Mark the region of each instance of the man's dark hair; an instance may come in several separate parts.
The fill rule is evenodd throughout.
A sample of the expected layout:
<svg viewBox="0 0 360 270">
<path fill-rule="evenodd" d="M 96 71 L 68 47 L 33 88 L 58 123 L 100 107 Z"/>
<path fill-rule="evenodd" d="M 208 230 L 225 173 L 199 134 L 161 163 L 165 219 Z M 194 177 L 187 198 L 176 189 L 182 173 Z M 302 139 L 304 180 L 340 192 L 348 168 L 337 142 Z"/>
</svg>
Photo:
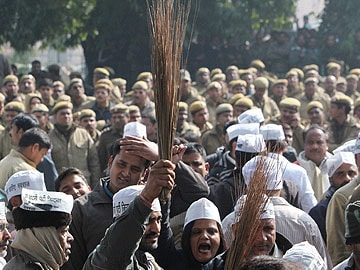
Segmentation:
<svg viewBox="0 0 360 270">
<path fill-rule="evenodd" d="M 77 168 L 73 167 L 68 167 L 70 168 L 63 168 L 58 176 L 55 181 L 55 191 L 59 191 L 61 182 L 66 178 L 71 175 L 76 175 L 83 179 L 86 184 L 88 184 L 88 182 L 85 176 L 82 171 Z"/>
<path fill-rule="evenodd" d="M 39 88 L 43 86 L 45 86 L 53 88 L 53 82 L 52 80 L 48 78 L 43 78 L 45 79 L 41 79 L 39 83 L 39 87 L 38 85 Z"/>
<path fill-rule="evenodd" d="M 309 128 L 303 131 L 303 137 L 304 143 L 306 138 L 306 137 L 309 132 L 313 130 L 318 129 L 322 131 L 325 135 L 326 139 L 327 142 L 328 140 L 328 134 L 326 130 L 324 128 L 317 124 L 312 124 Z"/>
<path fill-rule="evenodd" d="M 35 127 L 39 127 L 39 123 L 36 117 L 30 114 L 22 113 L 21 113 L 16 116 L 13 119 L 11 123 L 11 124 L 16 126 L 19 129 L 23 129 L 23 131 L 25 131 Z"/>
<path fill-rule="evenodd" d="M 152 125 L 155 125 L 157 121 L 155 116 L 151 114 L 145 114 L 140 117 L 149 119 Z"/>
<path fill-rule="evenodd" d="M 31 62 L 31 65 L 37 64 L 41 64 L 42 63 L 38 60 L 35 60 Z"/>
<path fill-rule="evenodd" d="M 206 159 L 206 152 L 204 148 L 201 144 L 195 143 L 194 143 L 191 142 L 184 145 L 188 147 L 187 148 L 184 153 L 184 155 L 186 155 L 194 153 L 198 153 L 202 156 L 205 161 Z"/>
<path fill-rule="evenodd" d="M 345 114 L 348 115 L 351 110 L 351 106 L 348 104 L 339 103 L 335 102 L 333 102 L 331 103 L 336 105 L 338 109 L 345 108 Z"/>
<path fill-rule="evenodd" d="M 44 148 L 49 149 L 51 148 L 51 144 L 50 139 L 47 133 L 39 128 L 31 128 L 24 133 L 20 139 L 19 144 L 19 148 L 24 148 L 35 144 L 39 144 L 39 149 L 43 149 Z"/>
</svg>

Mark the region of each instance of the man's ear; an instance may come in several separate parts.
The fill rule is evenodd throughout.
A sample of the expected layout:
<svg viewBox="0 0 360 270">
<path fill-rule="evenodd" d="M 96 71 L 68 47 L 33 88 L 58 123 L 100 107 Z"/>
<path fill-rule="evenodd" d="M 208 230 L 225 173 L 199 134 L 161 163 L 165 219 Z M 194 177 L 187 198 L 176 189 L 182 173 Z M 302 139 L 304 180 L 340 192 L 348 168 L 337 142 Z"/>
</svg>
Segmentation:
<svg viewBox="0 0 360 270">
<path fill-rule="evenodd" d="M 205 162 L 205 166 L 206 174 L 208 174 L 209 173 L 210 165 L 208 162 Z"/>
<path fill-rule="evenodd" d="M 113 161 L 113 156 L 111 155 L 108 160 L 107 165 L 108 169 L 110 169 Z"/>
<path fill-rule="evenodd" d="M 36 143 L 31 146 L 31 150 L 32 152 L 36 152 L 40 150 L 40 146 L 39 143 Z"/>
</svg>

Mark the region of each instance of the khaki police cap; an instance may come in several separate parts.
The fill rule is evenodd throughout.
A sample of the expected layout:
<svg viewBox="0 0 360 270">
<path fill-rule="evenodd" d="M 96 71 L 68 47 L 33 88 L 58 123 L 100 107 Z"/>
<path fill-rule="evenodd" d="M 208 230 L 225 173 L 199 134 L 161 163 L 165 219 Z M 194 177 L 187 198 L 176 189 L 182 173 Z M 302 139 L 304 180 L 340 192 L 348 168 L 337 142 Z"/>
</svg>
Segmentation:
<svg viewBox="0 0 360 270">
<path fill-rule="evenodd" d="M 308 114 L 310 110 L 314 108 L 318 108 L 322 110 L 323 110 L 323 106 L 321 102 L 317 101 L 312 101 L 307 105 L 306 110 L 306 111 Z"/>
<path fill-rule="evenodd" d="M 251 60 L 250 67 L 254 67 L 259 70 L 263 70 L 265 68 L 265 64 L 260 59 L 256 59 L 252 61 Z"/>
<path fill-rule="evenodd" d="M 120 103 L 116 105 L 112 107 L 111 106 L 110 112 L 113 113 L 129 113 L 129 107 L 122 103 Z"/>
<path fill-rule="evenodd" d="M 301 69 L 297 68 L 291 68 L 290 71 L 295 71 L 297 73 L 299 80 L 303 80 L 304 76 L 304 73 Z"/>
<path fill-rule="evenodd" d="M 334 69 L 341 69 L 341 68 L 340 64 L 333 62 L 329 62 L 326 66 L 326 68 L 328 71 Z"/>
<path fill-rule="evenodd" d="M 212 69 L 210 73 L 210 77 L 212 78 L 216 75 L 218 74 L 222 74 L 223 73 L 221 69 L 219 68 L 215 68 L 213 69 Z"/>
<path fill-rule="evenodd" d="M 358 76 L 360 76 L 360 68 L 353 68 L 355 69 L 351 69 L 349 73 L 350 74 L 354 74 Z"/>
<path fill-rule="evenodd" d="M 286 108 L 298 111 L 300 107 L 301 104 L 300 101 L 294 98 L 286 98 L 282 100 L 281 100 L 279 104 L 279 107 L 282 108 Z"/>
<path fill-rule="evenodd" d="M 254 83 L 255 88 L 268 88 L 269 84 L 269 82 L 267 78 L 263 77 L 258 77 L 254 82 Z"/>
<path fill-rule="evenodd" d="M 229 103 L 232 105 L 234 105 L 237 100 L 242 98 L 245 96 L 241 93 L 238 93 L 234 95 L 230 98 Z"/>
<path fill-rule="evenodd" d="M 58 86 L 64 88 L 64 83 L 60 81 L 54 81 L 52 85 L 54 87 Z"/>
<path fill-rule="evenodd" d="M 277 85 L 282 84 L 286 86 L 288 85 L 288 81 L 285 79 L 280 79 L 276 80 L 273 84 L 273 87 Z"/>
<path fill-rule="evenodd" d="M 127 82 L 125 79 L 121 78 L 115 78 L 111 80 L 114 86 L 115 85 L 119 87 L 124 86 L 128 83 Z"/>
<path fill-rule="evenodd" d="M 60 101 L 59 103 L 58 101 L 52 109 L 53 114 L 55 114 L 60 110 L 64 109 L 68 109 L 72 110 L 73 108 L 73 104 L 71 102 L 65 101 Z"/>
<path fill-rule="evenodd" d="M 192 113 L 192 114 L 197 112 L 201 110 L 206 108 L 206 104 L 204 102 L 200 101 L 195 101 L 192 103 L 191 104 L 189 108 L 190 113 Z"/>
<path fill-rule="evenodd" d="M 335 104 L 351 106 L 352 104 L 352 99 L 349 97 L 343 94 L 337 94 L 331 98 L 331 103 L 335 103 Z"/>
<path fill-rule="evenodd" d="M 12 101 L 8 103 L 7 103 L 4 108 L 5 111 L 15 111 L 20 113 L 21 112 L 25 112 L 25 107 L 23 103 L 18 101 Z"/>
<path fill-rule="evenodd" d="M 305 79 L 304 84 L 313 83 L 317 84 L 318 83 L 318 79 L 315 77 L 309 77 Z"/>
<path fill-rule="evenodd" d="M 319 66 L 315 64 L 311 64 L 309 65 L 305 65 L 303 68 L 303 72 L 306 73 L 311 70 L 314 70 L 318 72 L 319 70 Z"/>
<path fill-rule="evenodd" d="M 234 80 L 229 83 L 229 87 L 233 88 L 239 86 L 246 87 L 247 84 L 246 81 L 242 80 L 238 79 L 240 80 Z"/>
<path fill-rule="evenodd" d="M 80 120 L 86 117 L 96 117 L 96 113 L 93 110 L 89 109 L 84 109 L 80 111 L 79 120 Z"/>
<path fill-rule="evenodd" d="M 347 82 L 345 78 L 343 77 L 339 77 L 336 82 L 336 85 L 341 84 L 347 84 Z"/>
<path fill-rule="evenodd" d="M 196 74 L 198 75 L 203 73 L 207 73 L 210 74 L 210 70 L 206 67 L 202 67 L 198 69 Z"/>
<path fill-rule="evenodd" d="M 93 73 L 96 74 L 100 74 L 106 76 L 110 76 L 110 75 L 109 71 L 105 68 L 103 68 L 97 67 L 99 68 L 95 68 Z"/>
<path fill-rule="evenodd" d="M 215 81 L 210 83 L 209 84 L 206 89 L 208 91 L 212 89 L 222 89 L 222 87 L 220 83 Z"/>
<path fill-rule="evenodd" d="M 98 80 L 95 85 L 94 88 L 95 90 L 101 88 L 103 88 L 110 92 L 109 93 L 113 91 L 113 84 L 111 80 L 106 78 L 105 78 Z"/>
<path fill-rule="evenodd" d="M 180 102 L 182 101 L 178 102 L 178 110 L 181 111 L 187 111 L 188 109 L 188 104 L 184 102 Z"/>
<path fill-rule="evenodd" d="M 219 81 L 217 82 L 222 81 L 226 81 L 226 75 L 222 73 L 218 73 L 220 74 L 215 74 L 212 78 L 211 76 L 211 81 Z"/>
<path fill-rule="evenodd" d="M 233 110 L 233 106 L 232 108 L 231 104 L 227 103 L 223 103 L 219 105 L 216 108 L 216 115 L 218 115 L 222 113 L 228 112 L 232 112 Z"/>
<path fill-rule="evenodd" d="M 38 104 L 36 105 L 32 108 L 31 113 L 38 112 L 50 113 L 49 112 L 49 110 L 47 106 L 43 104 Z"/>
<path fill-rule="evenodd" d="M 253 102 L 250 98 L 246 97 L 244 97 L 239 99 L 235 102 L 234 106 L 246 107 L 250 109 L 254 106 Z"/>
<path fill-rule="evenodd" d="M 129 107 L 128 105 L 129 113 L 140 112 L 140 110 L 138 106 L 134 105 L 130 105 Z"/>
<path fill-rule="evenodd" d="M 30 79 L 31 80 L 35 83 L 36 80 L 34 76 L 30 74 L 25 74 L 27 75 L 23 75 L 20 80 L 20 82 L 21 84 L 23 80 Z"/>
<path fill-rule="evenodd" d="M 227 67 L 225 72 L 227 73 L 234 70 L 237 71 L 238 71 L 238 67 L 234 65 L 231 65 Z"/>
<path fill-rule="evenodd" d="M 142 81 L 138 81 L 132 86 L 132 90 L 140 90 L 138 89 L 148 90 L 148 86 L 146 82 Z"/>
<path fill-rule="evenodd" d="M 191 81 L 191 77 L 189 71 L 184 69 L 181 69 L 180 72 L 180 80 L 183 81 Z"/>
<path fill-rule="evenodd" d="M 83 85 L 83 83 L 82 79 L 78 78 L 73 78 L 70 82 L 69 87 L 67 88 L 71 89 L 72 85 L 76 83 L 78 83 L 82 85 Z"/>
<path fill-rule="evenodd" d="M 346 76 L 346 80 L 354 79 L 354 80 L 358 81 L 359 80 L 359 76 L 355 74 L 349 74 Z"/>
<path fill-rule="evenodd" d="M 7 83 L 11 82 L 17 84 L 18 84 L 18 77 L 14 75 L 8 75 L 3 79 L 3 83 L 4 87 Z"/>
<path fill-rule="evenodd" d="M 295 70 L 291 70 L 289 71 L 285 74 L 285 78 L 288 78 L 292 76 L 298 76 L 298 74 Z"/>
<path fill-rule="evenodd" d="M 141 72 L 137 77 L 136 81 L 137 79 L 137 81 L 144 80 L 150 77 L 152 80 L 153 76 L 151 72 Z"/>
<path fill-rule="evenodd" d="M 60 95 L 56 101 L 56 103 L 63 101 L 70 102 L 71 102 L 71 97 L 68 95 L 61 95 L 61 97 Z"/>
</svg>

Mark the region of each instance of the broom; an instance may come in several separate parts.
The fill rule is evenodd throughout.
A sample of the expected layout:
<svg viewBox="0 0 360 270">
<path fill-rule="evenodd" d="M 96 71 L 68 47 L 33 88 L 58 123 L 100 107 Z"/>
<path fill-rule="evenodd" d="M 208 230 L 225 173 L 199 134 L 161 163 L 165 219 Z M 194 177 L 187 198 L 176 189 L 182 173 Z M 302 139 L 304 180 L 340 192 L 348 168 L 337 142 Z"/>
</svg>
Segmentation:
<svg viewBox="0 0 360 270">
<path fill-rule="evenodd" d="M 267 173 L 273 170 L 277 170 L 276 165 L 276 160 L 272 163 L 265 163 L 262 154 L 259 159 L 256 165 L 256 170 L 251 178 L 249 186 L 247 188 L 247 198 L 240 214 L 236 219 L 239 220 L 235 225 L 235 233 L 234 238 L 228 252 L 227 259 L 225 265 L 225 270 L 234 270 L 239 269 L 240 265 L 244 262 L 249 253 L 261 223 L 260 217 L 269 198 L 263 194 L 268 195 L 269 191 L 267 190 L 266 177 Z M 235 213 L 235 215 L 239 215 L 239 213 Z"/>
<path fill-rule="evenodd" d="M 154 77 L 154 97 L 158 130 L 157 136 L 158 140 L 159 155 L 160 159 L 166 159 L 171 160 L 172 156 L 172 149 L 178 113 L 177 103 L 178 99 L 179 75 L 183 46 L 190 9 L 190 0 L 180 0 L 176 1 L 170 0 L 147 0 L 148 19 L 148 23 L 150 35 L 152 72 Z M 163 203 L 170 199 L 170 191 L 164 188 L 159 198 Z"/>
</svg>

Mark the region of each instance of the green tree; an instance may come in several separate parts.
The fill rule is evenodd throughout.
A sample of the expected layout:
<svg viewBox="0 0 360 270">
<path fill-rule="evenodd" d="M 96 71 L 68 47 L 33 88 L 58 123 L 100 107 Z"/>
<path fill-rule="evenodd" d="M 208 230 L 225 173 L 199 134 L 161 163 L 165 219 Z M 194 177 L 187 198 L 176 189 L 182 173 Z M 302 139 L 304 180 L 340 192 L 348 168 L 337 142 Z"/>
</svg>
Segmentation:
<svg viewBox="0 0 360 270">
<path fill-rule="evenodd" d="M 138 72 L 150 69 L 149 44 L 145 0 L 66 0 L 56 1 L 40 0 L 12 1 L 0 0 L 2 10 L 0 18 L 0 43 L 10 42 L 17 51 L 24 51 L 39 41 L 45 46 L 52 46 L 58 49 L 79 45 L 83 47 L 87 66 L 89 71 L 99 65 L 112 67 L 117 75 L 133 80 Z M 271 29 L 284 30 L 289 29 L 291 17 L 295 9 L 295 0 L 210 0 L 192 0 L 193 9 L 190 22 L 195 18 L 194 33 L 203 35 L 210 39 L 217 36 L 222 42 L 230 38 L 238 37 L 241 41 L 250 40 L 255 30 L 263 30 L 267 31 Z M 199 3 L 199 10 L 195 9 Z"/>
<path fill-rule="evenodd" d="M 352 62 L 353 58 L 359 54 L 360 44 L 355 44 L 354 39 L 355 34 L 360 28 L 360 10 L 358 7 L 358 1 L 346 1 L 346 4 L 342 1 L 330 0 L 325 0 L 325 7 L 322 18 L 322 22 L 319 29 L 320 38 L 325 41 L 328 34 L 335 34 L 338 38 L 340 46 L 339 46 L 344 56 L 343 58 L 348 62 Z M 357 66 L 359 66 L 360 62 L 358 59 L 357 62 Z"/>
</svg>

